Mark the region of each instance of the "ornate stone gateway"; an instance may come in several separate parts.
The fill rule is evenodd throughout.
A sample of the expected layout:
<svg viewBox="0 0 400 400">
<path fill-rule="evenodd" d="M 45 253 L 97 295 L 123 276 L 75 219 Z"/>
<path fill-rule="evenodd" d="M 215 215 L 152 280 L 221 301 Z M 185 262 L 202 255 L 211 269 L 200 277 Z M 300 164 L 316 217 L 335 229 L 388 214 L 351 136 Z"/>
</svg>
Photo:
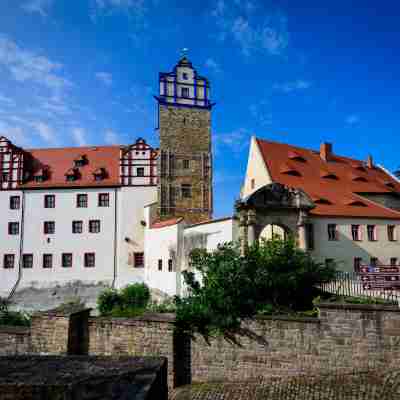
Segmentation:
<svg viewBox="0 0 400 400">
<path fill-rule="evenodd" d="M 284 233 L 284 237 L 291 235 L 296 239 L 299 247 L 305 250 L 309 248 L 307 241 L 307 226 L 309 218 L 309 211 L 315 207 L 314 203 L 305 192 L 300 189 L 294 189 L 278 183 L 271 183 L 259 189 L 247 197 L 238 201 L 235 206 L 236 212 L 239 219 L 239 235 L 242 253 L 244 253 L 246 247 L 252 244 L 263 236 L 262 234 L 270 226 L 273 233 L 273 226 L 279 226 Z"/>
</svg>

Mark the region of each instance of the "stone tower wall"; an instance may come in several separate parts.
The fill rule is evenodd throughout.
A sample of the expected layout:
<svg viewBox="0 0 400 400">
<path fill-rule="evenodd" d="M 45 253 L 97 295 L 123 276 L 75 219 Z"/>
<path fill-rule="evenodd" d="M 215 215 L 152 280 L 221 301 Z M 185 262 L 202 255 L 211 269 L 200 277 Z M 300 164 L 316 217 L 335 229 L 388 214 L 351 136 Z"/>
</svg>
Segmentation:
<svg viewBox="0 0 400 400">
<path fill-rule="evenodd" d="M 211 144 L 211 116 L 210 110 L 176 106 L 172 105 L 159 105 L 160 148 L 161 152 L 158 165 L 159 177 L 159 215 L 162 220 L 175 216 L 183 216 L 188 223 L 197 223 L 210 219 L 212 215 L 212 167 Z M 181 184 L 190 184 L 192 188 L 191 198 L 185 198 L 181 193 Z M 189 168 L 185 168 L 183 160 L 189 160 Z"/>
</svg>

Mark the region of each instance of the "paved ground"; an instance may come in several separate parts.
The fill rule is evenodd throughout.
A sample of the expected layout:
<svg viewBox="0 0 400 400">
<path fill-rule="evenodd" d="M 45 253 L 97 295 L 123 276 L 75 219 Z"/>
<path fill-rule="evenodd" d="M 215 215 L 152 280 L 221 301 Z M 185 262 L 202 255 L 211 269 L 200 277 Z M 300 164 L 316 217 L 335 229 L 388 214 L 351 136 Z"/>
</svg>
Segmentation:
<svg viewBox="0 0 400 400">
<path fill-rule="evenodd" d="M 350 374 L 317 376 L 306 376 L 278 379 L 255 383 L 208 383 L 189 385 L 177 389 L 170 395 L 170 400 L 400 400 L 400 370 L 384 372 L 378 371 L 359 372 Z"/>
</svg>

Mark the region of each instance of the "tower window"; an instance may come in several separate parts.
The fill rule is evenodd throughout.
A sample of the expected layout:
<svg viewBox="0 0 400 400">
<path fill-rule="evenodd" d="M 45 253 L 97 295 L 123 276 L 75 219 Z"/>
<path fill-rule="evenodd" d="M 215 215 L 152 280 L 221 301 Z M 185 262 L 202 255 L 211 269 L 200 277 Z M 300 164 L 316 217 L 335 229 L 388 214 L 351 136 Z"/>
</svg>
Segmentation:
<svg viewBox="0 0 400 400">
<path fill-rule="evenodd" d="M 182 75 L 182 79 L 184 80 L 188 80 L 188 74 L 187 73 L 183 73 Z"/>
<path fill-rule="evenodd" d="M 192 188 L 191 184 L 182 184 L 181 189 L 182 197 L 185 198 L 191 198 L 192 196 Z"/>
<path fill-rule="evenodd" d="M 184 98 L 189 98 L 189 88 L 185 87 L 181 89 L 181 96 Z"/>
<path fill-rule="evenodd" d="M 185 160 L 187 159 L 183 160 L 183 169 L 189 169 L 190 167 L 190 160 Z"/>
<path fill-rule="evenodd" d="M 137 171 L 137 176 L 140 177 L 144 177 L 144 168 L 142 167 L 138 167 L 136 171 Z"/>
</svg>

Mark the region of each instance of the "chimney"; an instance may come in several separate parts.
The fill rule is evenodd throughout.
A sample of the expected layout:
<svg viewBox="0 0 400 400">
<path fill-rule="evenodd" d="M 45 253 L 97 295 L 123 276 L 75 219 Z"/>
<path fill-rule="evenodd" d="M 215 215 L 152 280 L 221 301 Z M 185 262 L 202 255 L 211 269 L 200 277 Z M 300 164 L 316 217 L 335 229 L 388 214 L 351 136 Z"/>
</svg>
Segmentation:
<svg viewBox="0 0 400 400">
<path fill-rule="evenodd" d="M 370 169 L 374 168 L 373 159 L 371 155 L 369 155 L 367 160 L 367 164 L 368 168 L 372 168 Z"/>
<path fill-rule="evenodd" d="M 320 158 L 327 162 L 331 160 L 332 152 L 332 145 L 331 143 L 323 142 L 320 147 Z"/>
</svg>

